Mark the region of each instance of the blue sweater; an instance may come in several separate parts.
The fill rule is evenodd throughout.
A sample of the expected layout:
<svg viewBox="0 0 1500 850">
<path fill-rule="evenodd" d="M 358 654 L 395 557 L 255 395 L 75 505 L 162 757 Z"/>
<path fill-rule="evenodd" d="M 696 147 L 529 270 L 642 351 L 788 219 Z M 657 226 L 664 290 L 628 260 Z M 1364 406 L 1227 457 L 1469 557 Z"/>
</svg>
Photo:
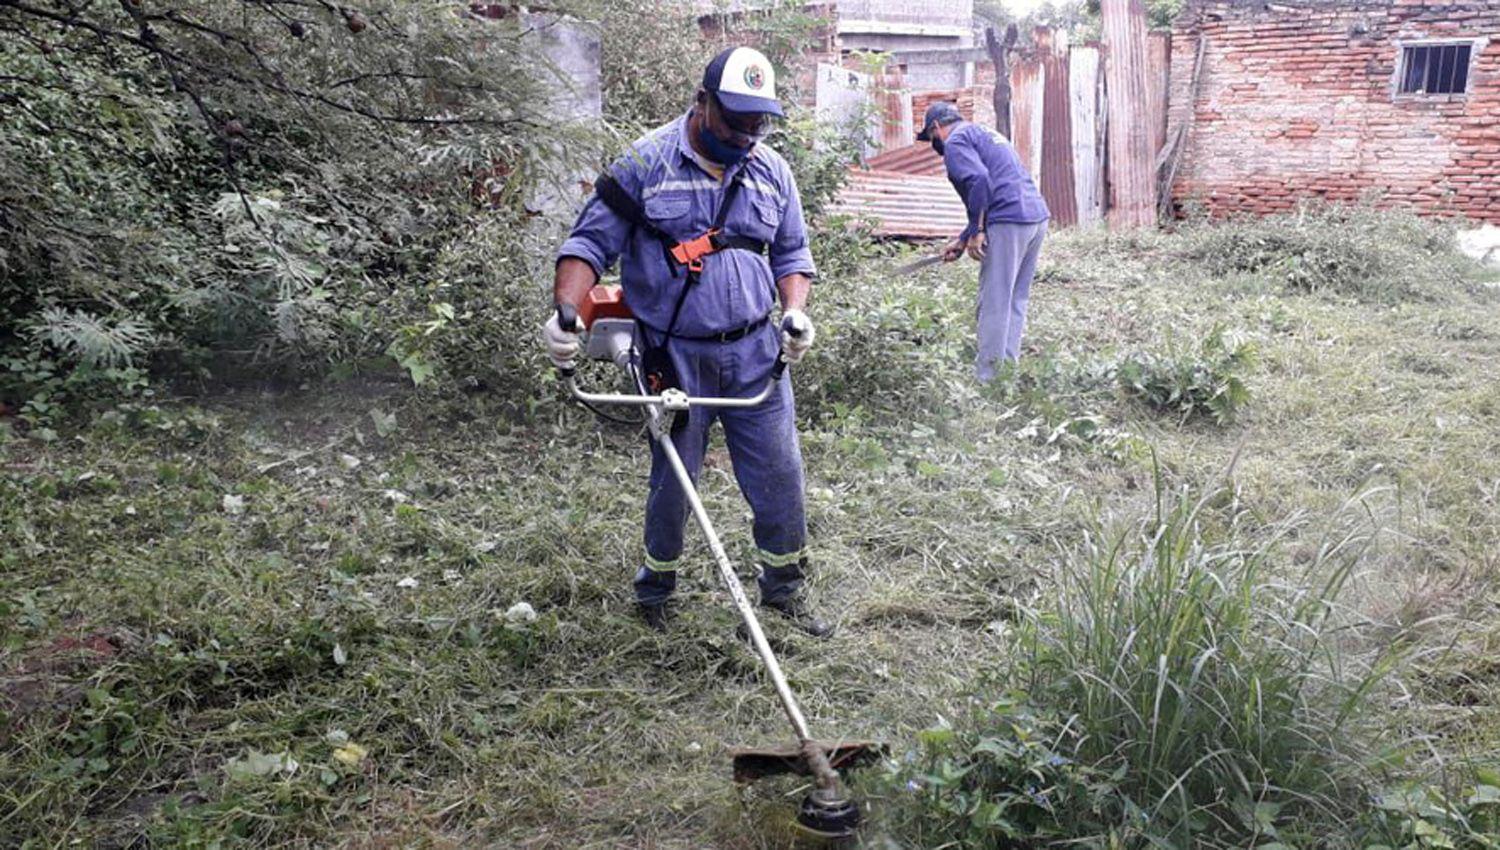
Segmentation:
<svg viewBox="0 0 1500 850">
<path fill-rule="evenodd" d="M 959 122 L 945 143 L 944 160 L 949 179 L 965 203 L 969 222 L 959 239 L 966 240 L 978 230 L 982 214 L 987 225 L 997 223 L 1036 223 L 1050 219 L 1050 212 L 1012 145 L 996 134 L 970 122 Z"/>
</svg>

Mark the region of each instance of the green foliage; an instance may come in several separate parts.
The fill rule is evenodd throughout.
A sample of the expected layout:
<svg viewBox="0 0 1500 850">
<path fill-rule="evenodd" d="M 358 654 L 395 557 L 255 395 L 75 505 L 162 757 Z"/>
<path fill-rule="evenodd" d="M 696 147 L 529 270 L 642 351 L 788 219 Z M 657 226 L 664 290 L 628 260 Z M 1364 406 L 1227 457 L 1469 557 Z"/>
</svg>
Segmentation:
<svg viewBox="0 0 1500 850">
<path fill-rule="evenodd" d="M 1119 789 L 1124 770 L 1107 775 L 1070 757 L 1079 745 L 1079 731 L 1060 717 L 1033 707 L 1023 694 L 1004 697 L 964 718 L 962 730 L 943 726 L 918 733 L 918 756 L 884 779 L 889 791 L 900 801 L 891 814 L 898 830 L 919 846 L 1006 847 L 1077 837 L 1086 832 L 1074 818 L 1082 812 L 1096 819 L 1118 820 L 1132 805 Z M 1135 834 L 1128 823 L 1123 827 L 1103 826 L 1095 820 L 1097 846 L 1122 846 L 1122 836 Z M 971 731 L 971 725 L 980 725 L 984 731 Z"/>
<path fill-rule="evenodd" d="M 825 282 L 816 284 L 813 293 L 819 337 L 813 353 L 797 369 L 794 377 L 800 414 L 815 421 L 824 418 L 841 419 L 857 409 L 881 421 L 908 422 L 925 420 L 961 401 L 971 383 L 972 327 L 952 319 L 966 310 L 963 292 L 934 282 L 934 276 L 886 276 L 878 266 L 867 265 L 855 276 L 843 277 L 836 263 L 821 269 Z M 831 227 L 814 241 L 814 248 L 838 246 L 843 253 L 833 255 L 845 264 L 871 252 L 857 233 Z"/>
<path fill-rule="evenodd" d="M 767 142 L 786 159 L 797 181 L 806 220 L 816 226 L 828 206 L 847 182 L 850 166 L 857 162 L 866 139 L 866 133 L 858 131 L 865 123 L 859 119 L 851 121 L 852 127 L 819 121 L 811 110 L 792 108 Z M 814 233 L 822 228 L 812 227 Z"/>
<path fill-rule="evenodd" d="M 1452 226 L 1404 211 L 1381 211 L 1368 206 L 1344 206 L 1309 204 L 1292 213 L 1223 222 L 1200 221 L 1186 228 L 1183 255 L 1202 264 L 1219 276 L 1250 272 L 1275 280 L 1292 291 L 1386 303 L 1449 298 L 1474 272 L 1473 264 L 1454 247 Z"/>
<path fill-rule="evenodd" d="M 0 336 L 0 353 L 12 354 L 39 342 L 56 370 L 240 363 L 260 368 L 375 357 L 428 318 L 434 300 L 455 304 L 460 328 L 437 339 L 430 356 L 453 373 L 491 375 L 492 342 L 480 345 L 480 333 L 514 320 L 538 296 L 515 265 L 536 262 L 542 236 L 525 207 L 539 187 L 564 179 L 571 157 L 585 152 L 548 113 L 549 68 L 517 20 L 482 20 L 457 13 L 450 3 L 371 0 L 339 5 L 288 6 L 251 0 L 182 3 L 170 10 L 132 4 L 42 3 L 0 6 L 0 186 L 0 312 L 12 333 Z M 19 404 L 45 388 L 8 383 L 6 399 Z M 509 255 L 500 263 L 480 240 L 500 231 Z"/>
<path fill-rule="evenodd" d="M 614 127 L 631 136 L 671 120 L 687 110 L 702 79 L 704 67 L 720 51 L 732 45 L 752 45 L 766 54 L 776 69 L 778 96 L 788 105 L 798 99 L 797 69 L 823 19 L 795 0 L 756 3 L 753 10 L 734 13 L 711 10 L 706 14 L 694 4 L 675 0 L 638 0 L 628 3 L 600 3 L 595 9 L 605 34 L 602 62 L 605 117 Z M 700 13 L 708 26 L 700 25 Z"/>
<path fill-rule="evenodd" d="M 130 366 L 103 366 L 86 363 L 66 363 L 36 347 L 29 350 L 0 355 L 0 398 L 20 399 L 19 417 L 31 435 L 44 441 L 56 440 L 58 427 L 82 404 L 103 401 L 110 403 L 133 397 L 145 391 L 148 384 L 145 370 Z"/>
<path fill-rule="evenodd" d="M 1360 721 L 1374 691 L 1392 668 L 1395 655 L 1359 656 L 1340 646 L 1339 598 L 1364 540 L 1353 532 L 1324 540 L 1311 564 L 1294 579 L 1276 569 L 1282 528 L 1261 544 L 1246 517 L 1209 507 L 1223 498 L 1164 493 L 1159 480 L 1157 513 L 1144 522 L 1112 531 L 1096 527 L 1067 556 L 1044 608 L 1026 613 L 1014 639 L 1015 666 L 981 686 L 980 709 L 950 731 L 927 738 L 921 755 L 895 776 L 921 790 L 903 804 L 896 820 L 926 847 L 949 840 L 966 847 L 994 847 L 1031 835 L 1084 842 L 1084 846 L 1251 846 L 1275 841 L 1291 846 L 1347 830 L 1365 791 L 1359 769 L 1369 740 Z"/>
<path fill-rule="evenodd" d="M 1142 352 L 1124 356 L 1115 368 L 1119 384 L 1127 395 L 1138 399 L 1152 408 L 1178 415 L 1183 422 L 1196 416 L 1208 416 L 1221 425 L 1231 421 L 1250 399 L 1250 393 L 1242 378 L 1243 372 L 1254 364 L 1255 348 L 1248 340 L 1232 338 L 1222 324 L 1214 327 L 1199 343 L 1195 349 L 1185 351 L 1175 344 L 1164 353 Z"/>
<path fill-rule="evenodd" d="M 690 7 L 679 0 L 643 0 L 639 2 L 602 4 L 600 10 L 601 30 L 610 34 L 602 43 L 603 106 L 606 120 L 628 138 L 669 121 L 686 111 L 701 80 L 704 67 L 720 47 L 701 38 L 698 22 Z"/>
<path fill-rule="evenodd" d="M 1450 794 L 1437 787 L 1413 781 L 1375 795 L 1368 847 L 1389 850 L 1426 850 L 1430 848 L 1446 848 L 1450 850 L 1491 850 L 1500 844 L 1500 784 L 1500 774 L 1492 769 L 1479 769 L 1473 783 L 1461 788 Z"/>
</svg>

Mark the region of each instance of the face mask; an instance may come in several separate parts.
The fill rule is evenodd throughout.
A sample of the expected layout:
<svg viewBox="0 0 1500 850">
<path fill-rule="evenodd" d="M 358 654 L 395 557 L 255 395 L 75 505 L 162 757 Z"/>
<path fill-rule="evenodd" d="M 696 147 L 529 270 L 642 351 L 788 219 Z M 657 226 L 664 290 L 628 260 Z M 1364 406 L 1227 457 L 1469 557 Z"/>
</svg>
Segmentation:
<svg viewBox="0 0 1500 850">
<path fill-rule="evenodd" d="M 698 134 L 699 142 L 710 158 L 715 162 L 728 167 L 737 163 L 748 155 L 752 146 L 738 146 L 723 141 L 709 131 L 706 125 L 700 126 Z"/>
<path fill-rule="evenodd" d="M 930 141 L 932 149 L 939 155 L 942 156 L 945 150 L 945 145 L 943 140 L 937 136 L 933 136 Z"/>
</svg>

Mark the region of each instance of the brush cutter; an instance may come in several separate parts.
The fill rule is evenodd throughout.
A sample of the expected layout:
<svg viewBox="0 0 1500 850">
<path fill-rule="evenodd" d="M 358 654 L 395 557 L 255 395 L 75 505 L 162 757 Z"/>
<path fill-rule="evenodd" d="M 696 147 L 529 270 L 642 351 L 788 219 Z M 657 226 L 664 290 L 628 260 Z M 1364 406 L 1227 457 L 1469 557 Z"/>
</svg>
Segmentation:
<svg viewBox="0 0 1500 850">
<path fill-rule="evenodd" d="M 804 830 L 833 839 L 851 837 L 860 819 L 860 810 L 847 794 L 837 771 L 873 762 L 884 752 L 884 746 L 870 742 L 815 740 L 766 637 L 732 563 L 718 537 L 670 436 L 673 416 L 686 413 L 691 407 L 746 408 L 762 404 L 770 395 L 786 369 L 786 362 L 779 358 L 763 391 L 749 398 L 694 397 L 672 388 L 653 395 L 647 392 L 635 343 L 635 322 L 623 301 L 618 287 L 598 286 L 592 290 L 579 310 L 560 304 L 558 318 L 562 328 L 587 334 L 585 357 L 615 363 L 626 375 L 636 390 L 631 394 L 585 392 L 577 385 L 573 369 L 559 370 L 572 396 L 592 408 L 597 405 L 635 406 L 644 409 L 649 433 L 660 445 L 709 544 L 720 573 L 754 647 L 764 665 L 797 740 L 796 745 L 777 748 L 732 748 L 734 780 L 745 783 L 769 776 L 789 773 L 812 777 L 816 787 L 799 806 L 797 821 Z"/>
</svg>

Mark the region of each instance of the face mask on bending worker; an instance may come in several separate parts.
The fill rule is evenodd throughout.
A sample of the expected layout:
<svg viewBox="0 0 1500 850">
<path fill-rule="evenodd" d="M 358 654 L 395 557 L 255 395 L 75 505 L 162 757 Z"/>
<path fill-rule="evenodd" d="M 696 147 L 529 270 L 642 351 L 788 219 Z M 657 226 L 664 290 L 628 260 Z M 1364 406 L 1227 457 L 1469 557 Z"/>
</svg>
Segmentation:
<svg viewBox="0 0 1500 850">
<path fill-rule="evenodd" d="M 943 139 L 935 135 L 931 138 L 930 142 L 932 149 L 940 156 L 944 155 L 945 149 L 945 145 Z"/>
</svg>

